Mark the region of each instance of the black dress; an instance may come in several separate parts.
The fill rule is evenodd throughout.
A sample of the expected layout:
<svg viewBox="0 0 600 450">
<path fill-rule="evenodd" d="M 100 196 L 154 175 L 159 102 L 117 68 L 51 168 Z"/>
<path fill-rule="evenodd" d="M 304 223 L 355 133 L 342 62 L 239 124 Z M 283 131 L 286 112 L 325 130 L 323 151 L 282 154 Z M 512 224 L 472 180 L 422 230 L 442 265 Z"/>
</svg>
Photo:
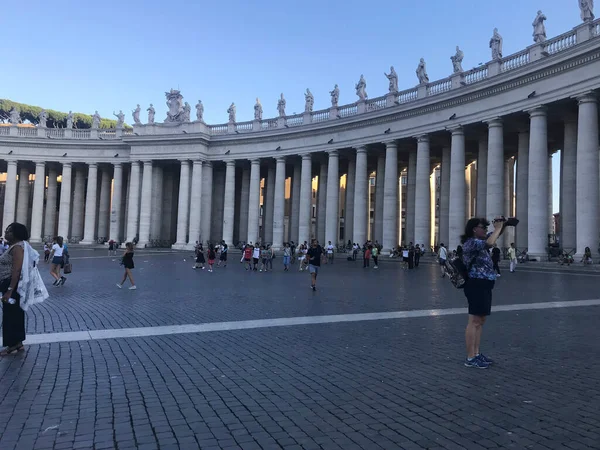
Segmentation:
<svg viewBox="0 0 600 450">
<path fill-rule="evenodd" d="M 123 266 L 127 269 L 134 269 L 134 264 L 133 260 L 134 252 L 129 252 L 131 253 L 126 253 L 123 257 Z"/>
<path fill-rule="evenodd" d="M 20 297 L 17 291 L 17 287 L 14 288 L 11 298 L 16 300 L 15 304 L 11 304 L 7 302 L 2 302 L 2 310 L 3 314 L 2 319 L 2 329 L 3 347 L 12 347 L 19 343 L 24 341 L 26 337 L 25 332 L 25 313 L 20 306 Z M 11 279 L 6 279 L 0 282 L 0 292 L 5 293 L 10 285 Z"/>
</svg>

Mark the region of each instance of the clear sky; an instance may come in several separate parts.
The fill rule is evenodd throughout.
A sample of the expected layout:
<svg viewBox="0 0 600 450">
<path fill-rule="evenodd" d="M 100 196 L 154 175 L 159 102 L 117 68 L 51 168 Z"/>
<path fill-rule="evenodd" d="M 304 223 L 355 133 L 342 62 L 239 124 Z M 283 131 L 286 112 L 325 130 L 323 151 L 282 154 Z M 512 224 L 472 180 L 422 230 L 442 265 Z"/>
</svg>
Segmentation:
<svg viewBox="0 0 600 450">
<path fill-rule="evenodd" d="M 337 82 L 341 90 L 340 104 L 355 102 L 354 85 L 363 73 L 367 82 L 367 92 L 371 98 L 385 94 L 388 82 L 384 75 L 393 64 L 399 76 L 399 89 L 409 89 L 417 84 L 415 70 L 420 57 L 425 58 L 431 81 L 447 77 L 452 71 L 450 58 L 458 44 L 465 53 L 463 68 L 471 68 L 490 59 L 489 39 L 495 26 L 504 38 L 504 56 L 519 51 L 532 43 L 532 21 L 540 7 L 548 18 L 546 25 L 549 38 L 564 33 L 580 23 L 578 0 L 506 0 L 493 2 L 477 0 L 432 0 L 425 2 L 410 0 L 363 1 L 349 0 L 320 0 L 257 2 L 234 0 L 211 2 L 188 0 L 105 0 L 98 2 L 33 0 L 29 2 L 8 2 L 2 6 L 2 22 L 5 38 L 0 60 L 3 67 L 0 97 L 53 109 L 93 114 L 96 109 L 104 117 L 112 117 L 113 111 L 123 110 L 131 123 L 131 112 L 138 103 L 145 109 L 153 102 L 159 121 L 165 116 L 165 91 L 178 87 L 192 108 L 201 98 L 205 106 L 205 120 L 209 123 L 226 123 L 229 103 L 236 102 L 238 121 L 251 120 L 256 96 L 262 100 L 265 118 L 275 116 L 278 97 L 283 92 L 287 101 L 287 114 L 304 111 L 304 90 L 309 87 L 315 96 L 315 110 L 326 108 L 330 105 L 329 92 Z"/>
</svg>

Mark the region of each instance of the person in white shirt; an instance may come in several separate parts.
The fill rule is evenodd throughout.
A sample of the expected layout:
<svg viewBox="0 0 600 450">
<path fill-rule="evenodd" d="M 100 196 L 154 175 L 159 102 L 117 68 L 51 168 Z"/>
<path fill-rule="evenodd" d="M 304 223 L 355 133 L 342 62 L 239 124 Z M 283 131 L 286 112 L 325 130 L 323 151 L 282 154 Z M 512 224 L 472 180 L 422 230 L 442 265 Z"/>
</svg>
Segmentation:
<svg viewBox="0 0 600 450">
<path fill-rule="evenodd" d="M 327 251 L 327 261 L 333 264 L 334 254 L 334 248 L 331 242 L 332 241 L 328 241 L 328 245 L 326 249 Z"/>
<path fill-rule="evenodd" d="M 64 264 L 64 252 L 65 248 L 62 236 L 58 236 L 54 244 L 53 244 L 50 256 L 51 262 L 50 273 L 55 280 L 52 286 L 58 287 L 65 283 L 67 277 L 61 276 L 61 269 Z"/>
<path fill-rule="evenodd" d="M 257 271 L 257 267 L 260 257 L 260 246 L 261 245 L 257 244 L 254 246 L 253 253 L 253 271 Z"/>
<path fill-rule="evenodd" d="M 446 266 L 445 266 L 447 258 L 447 250 L 442 242 L 438 251 L 438 260 L 440 265 L 441 273 L 442 278 L 444 278 L 446 274 Z"/>
</svg>

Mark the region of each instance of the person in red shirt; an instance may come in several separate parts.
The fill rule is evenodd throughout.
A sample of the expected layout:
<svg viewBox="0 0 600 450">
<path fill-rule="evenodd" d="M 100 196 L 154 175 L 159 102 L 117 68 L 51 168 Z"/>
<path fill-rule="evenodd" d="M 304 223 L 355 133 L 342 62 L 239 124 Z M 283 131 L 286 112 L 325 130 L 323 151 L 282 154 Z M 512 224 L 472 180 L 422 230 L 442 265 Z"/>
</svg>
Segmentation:
<svg viewBox="0 0 600 450">
<path fill-rule="evenodd" d="M 252 269 L 252 264 L 251 266 L 252 259 L 252 255 L 254 247 L 250 244 L 247 244 L 244 249 L 244 261 L 245 269 L 247 270 Z"/>
<path fill-rule="evenodd" d="M 364 253 L 364 261 L 363 268 L 368 268 L 370 264 L 371 252 L 372 247 L 370 244 L 366 249 Z"/>
</svg>

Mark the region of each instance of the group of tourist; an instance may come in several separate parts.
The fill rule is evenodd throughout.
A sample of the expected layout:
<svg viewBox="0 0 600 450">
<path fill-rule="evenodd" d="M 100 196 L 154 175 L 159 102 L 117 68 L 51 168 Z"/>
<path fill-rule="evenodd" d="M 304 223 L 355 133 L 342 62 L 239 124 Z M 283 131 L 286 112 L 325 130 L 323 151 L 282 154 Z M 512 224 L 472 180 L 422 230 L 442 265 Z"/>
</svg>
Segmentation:
<svg viewBox="0 0 600 450">
<path fill-rule="evenodd" d="M 221 266 L 222 263 L 225 268 L 227 266 L 228 252 L 228 246 L 225 241 L 221 241 L 218 245 L 209 244 L 205 252 L 202 242 L 196 241 L 195 250 L 195 263 L 192 269 L 205 269 L 205 264 L 208 264 L 208 272 L 213 272 L 214 268 L 214 265 L 217 255 L 219 255 L 219 261 L 217 266 Z"/>
</svg>

